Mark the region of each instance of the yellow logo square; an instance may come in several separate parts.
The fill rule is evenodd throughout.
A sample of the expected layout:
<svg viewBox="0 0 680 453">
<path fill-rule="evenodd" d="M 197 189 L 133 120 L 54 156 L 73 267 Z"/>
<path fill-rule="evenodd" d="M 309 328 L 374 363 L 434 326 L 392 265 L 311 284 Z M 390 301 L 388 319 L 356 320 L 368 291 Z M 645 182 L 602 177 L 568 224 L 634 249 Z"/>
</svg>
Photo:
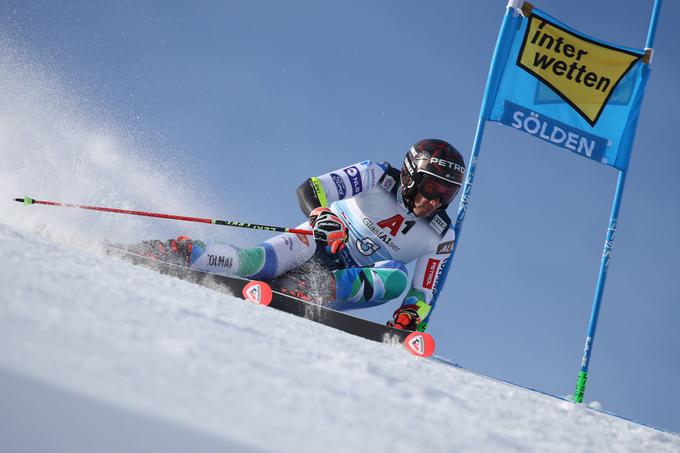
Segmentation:
<svg viewBox="0 0 680 453">
<path fill-rule="evenodd" d="M 576 34 L 542 17 L 533 14 L 529 20 L 518 57 L 517 64 L 551 88 L 570 105 L 592 126 L 596 124 L 607 102 L 618 84 L 623 77 L 642 56 L 635 53 L 611 47 Z"/>
</svg>

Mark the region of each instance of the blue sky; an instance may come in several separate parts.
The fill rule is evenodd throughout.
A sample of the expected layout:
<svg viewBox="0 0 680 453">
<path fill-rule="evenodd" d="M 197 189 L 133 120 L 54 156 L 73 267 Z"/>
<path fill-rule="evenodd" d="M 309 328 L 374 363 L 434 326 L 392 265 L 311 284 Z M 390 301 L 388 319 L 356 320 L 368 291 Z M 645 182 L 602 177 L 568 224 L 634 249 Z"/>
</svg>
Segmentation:
<svg viewBox="0 0 680 453">
<path fill-rule="evenodd" d="M 187 208 L 183 214 L 294 226 L 303 219 L 293 192 L 305 178 L 366 159 L 398 163 L 412 142 L 428 137 L 445 138 L 469 156 L 489 63 L 506 1 L 487 0 L 478 2 L 432 1 L 320 2 L 316 1 L 180 2 L 74 2 L 0 1 L 0 28 L 4 36 L 29 49 L 34 58 L 55 73 L 88 107 L 104 113 L 121 133 L 153 145 L 157 158 L 179 161 L 178 183 L 190 178 L 216 213 Z M 558 395 L 570 395 L 576 382 L 617 172 L 502 126 L 488 125 L 464 230 L 453 267 L 429 329 L 438 341 L 438 353 L 478 372 Z M 680 13 L 678 2 L 665 2 L 659 23 L 653 65 L 630 167 L 585 398 L 600 401 L 605 410 L 679 432 L 680 339 L 676 327 L 680 318 L 680 286 L 676 233 L 680 230 L 680 184 L 675 121 L 671 106 L 678 105 L 678 35 L 673 23 Z M 582 32 L 625 46 L 644 47 L 652 0 L 625 4 L 612 0 L 562 2 L 545 0 L 535 5 Z M 241 246 L 264 240 L 262 233 L 244 231 L 227 235 Z M 395 304 L 363 313 L 372 319 L 386 321 Z M 208 239 L 218 239 L 227 233 L 215 227 Z"/>
</svg>

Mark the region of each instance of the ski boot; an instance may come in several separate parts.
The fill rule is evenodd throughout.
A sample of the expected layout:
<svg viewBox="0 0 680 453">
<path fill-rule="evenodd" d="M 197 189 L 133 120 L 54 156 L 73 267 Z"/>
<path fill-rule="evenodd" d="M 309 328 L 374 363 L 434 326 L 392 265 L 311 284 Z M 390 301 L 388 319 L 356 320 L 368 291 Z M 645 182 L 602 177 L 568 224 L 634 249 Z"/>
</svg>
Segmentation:
<svg viewBox="0 0 680 453">
<path fill-rule="evenodd" d="M 161 262 L 188 267 L 191 263 L 191 257 L 193 249 L 193 241 L 186 236 L 180 236 L 176 239 L 170 239 L 165 241 L 155 240 L 150 240 L 144 241 L 138 244 L 123 246 L 120 247 L 122 250 L 148 258 Z"/>
</svg>

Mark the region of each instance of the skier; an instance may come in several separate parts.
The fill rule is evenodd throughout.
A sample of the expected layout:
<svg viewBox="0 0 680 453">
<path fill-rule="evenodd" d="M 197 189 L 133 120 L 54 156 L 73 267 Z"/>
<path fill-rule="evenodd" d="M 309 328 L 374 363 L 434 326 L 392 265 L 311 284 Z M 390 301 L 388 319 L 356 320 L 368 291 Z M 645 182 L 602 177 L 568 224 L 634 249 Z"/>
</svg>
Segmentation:
<svg viewBox="0 0 680 453">
<path fill-rule="evenodd" d="M 387 325 L 408 330 L 425 330 L 431 309 L 441 288 L 437 287 L 439 274 L 453 248 L 454 234 L 446 209 L 458 193 L 463 181 L 465 170 L 463 158 L 453 146 L 443 140 L 425 139 L 414 144 L 407 153 L 400 171 L 387 164 L 365 161 L 307 180 L 298 187 L 297 194 L 300 207 L 308 218 L 299 228 L 313 231 L 313 241 L 309 236 L 286 233 L 274 237 L 252 248 L 239 248 L 226 243 L 192 240 L 184 236 L 167 241 L 148 241 L 128 249 L 161 260 L 170 261 L 214 274 L 234 275 L 271 282 L 273 287 L 298 297 L 323 303 L 340 310 L 355 309 L 376 306 L 403 295 L 402 303 Z M 406 264 L 416 259 L 414 274 L 410 286 Z"/>
</svg>

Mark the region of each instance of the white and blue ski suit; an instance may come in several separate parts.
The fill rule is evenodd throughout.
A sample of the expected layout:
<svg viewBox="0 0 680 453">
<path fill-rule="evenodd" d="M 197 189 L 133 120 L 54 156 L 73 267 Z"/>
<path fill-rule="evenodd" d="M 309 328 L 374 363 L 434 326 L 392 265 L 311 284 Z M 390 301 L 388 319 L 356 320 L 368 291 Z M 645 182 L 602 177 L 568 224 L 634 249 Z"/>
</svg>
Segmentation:
<svg viewBox="0 0 680 453">
<path fill-rule="evenodd" d="M 453 248 L 454 232 L 450 227 L 450 220 L 445 211 L 441 210 L 427 218 L 416 217 L 403 203 L 398 172 L 386 163 L 379 164 L 371 161 L 365 161 L 307 180 L 297 191 L 302 210 L 307 214 L 314 208 L 320 206 L 328 207 L 338 215 L 348 227 L 349 238 L 345 247 L 335 257 L 340 264 L 333 272 L 335 279 L 335 300 L 332 305 L 340 310 L 371 307 L 402 296 L 404 305 L 417 305 L 421 324 L 418 330 L 424 330 L 431 309 L 441 288 L 437 286 L 441 271 Z M 240 249 L 228 244 L 215 242 L 195 243 L 192 251 L 191 267 L 212 273 L 234 275 L 257 279 L 270 280 L 293 269 L 311 259 L 318 245 L 311 237 L 286 233 L 274 237 L 255 247 Z M 415 260 L 415 269 L 409 286 L 406 264 Z M 311 230 L 310 224 L 305 222 L 296 228 Z"/>
</svg>

